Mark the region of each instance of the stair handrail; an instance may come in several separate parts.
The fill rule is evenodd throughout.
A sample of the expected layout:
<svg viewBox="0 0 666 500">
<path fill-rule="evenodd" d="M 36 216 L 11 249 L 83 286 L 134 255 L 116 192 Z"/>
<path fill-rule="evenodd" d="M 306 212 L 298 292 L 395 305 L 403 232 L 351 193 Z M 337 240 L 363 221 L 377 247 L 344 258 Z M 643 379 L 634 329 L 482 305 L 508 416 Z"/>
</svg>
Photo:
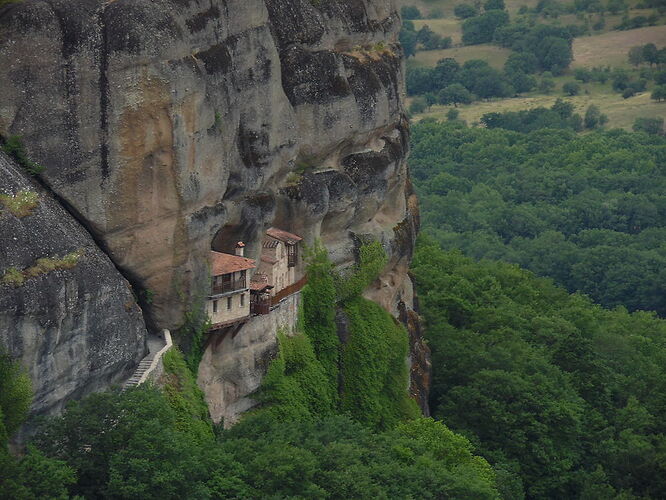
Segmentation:
<svg viewBox="0 0 666 500">
<path fill-rule="evenodd" d="M 156 369 L 161 358 L 167 350 L 168 351 L 172 346 L 172 338 L 169 330 L 164 328 L 163 332 L 165 340 L 165 344 L 155 355 L 152 360 L 149 368 L 144 372 L 139 380 L 136 385 L 138 386 L 146 381 L 151 372 L 152 372 Z"/>
</svg>

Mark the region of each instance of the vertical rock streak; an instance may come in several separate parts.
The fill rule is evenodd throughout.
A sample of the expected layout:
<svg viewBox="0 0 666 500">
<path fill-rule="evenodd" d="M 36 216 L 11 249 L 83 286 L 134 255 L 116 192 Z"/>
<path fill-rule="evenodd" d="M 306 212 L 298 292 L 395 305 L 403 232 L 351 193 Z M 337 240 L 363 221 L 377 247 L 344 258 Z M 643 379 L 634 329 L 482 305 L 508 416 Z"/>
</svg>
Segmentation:
<svg viewBox="0 0 666 500">
<path fill-rule="evenodd" d="M 99 52 L 99 80 L 98 84 L 99 90 L 100 130 L 100 165 L 102 181 L 106 180 L 109 175 L 109 160 L 108 127 L 109 87 L 108 70 L 108 50 L 107 29 L 105 20 L 106 4 L 105 2 L 99 11 L 97 23 L 98 24 L 100 41 Z"/>
</svg>

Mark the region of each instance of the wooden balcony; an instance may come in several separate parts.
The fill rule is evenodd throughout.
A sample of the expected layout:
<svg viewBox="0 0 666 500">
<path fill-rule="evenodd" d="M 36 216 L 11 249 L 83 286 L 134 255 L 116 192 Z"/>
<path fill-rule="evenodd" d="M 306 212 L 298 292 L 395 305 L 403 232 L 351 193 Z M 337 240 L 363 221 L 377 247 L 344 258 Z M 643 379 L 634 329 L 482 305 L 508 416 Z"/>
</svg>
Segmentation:
<svg viewBox="0 0 666 500">
<path fill-rule="evenodd" d="M 243 290 L 247 288 L 247 283 L 245 278 L 242 279 L 225 281 L 221 283 L 215 284 L 211 287 L 211 294 L 212 296 L 224 294 L 232 292 L 239 291 Z"/>
<path fill-rule="evenodd" d="M 250 310 L 252 315 L 265 315 L 270 313 L 271 302 L 269 298 L 265 300 L 252 301 L 250 304 Z"/>
</svg>

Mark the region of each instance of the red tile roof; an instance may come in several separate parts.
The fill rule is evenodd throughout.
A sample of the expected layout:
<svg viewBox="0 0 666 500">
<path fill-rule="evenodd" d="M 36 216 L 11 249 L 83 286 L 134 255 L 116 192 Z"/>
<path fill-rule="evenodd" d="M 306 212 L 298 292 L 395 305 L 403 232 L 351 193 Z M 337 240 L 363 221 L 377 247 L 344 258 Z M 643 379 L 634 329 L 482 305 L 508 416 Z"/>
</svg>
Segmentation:
<svg viewBox="0 0 666 500">
<path fill-rule="evenodd" d="M 249 269 L 256 267 L 254 260 L 239 256 L 213 251 L 211 251 L 211 271 L 213 276 L 216 276 Z"/>
<path fill-rule="evenodd" d="M 262 291 L 266 289 L 271 289 L 274 287 L 268 283 L 268 276 L 263 273 L 255 273 L 252 277 L 250 285 L 250 289 L 254 291 Z"/>
<path fill-rule="evenodd" d="M 262 291 L 266 289 L 270 289 L 274 288 L 273 285 L 270 285 L 266 283 L 252 282 L 250 284 L 250 289 L 253 291 Z"/>
<path fill-rule="evenodd" d="M 286 243 L 293 244 L 302 240 L 302 237 L 286 231 L 277 228 L 271 227 L 266 232 L 267 235 L 274 238 Z"/>
</svg>

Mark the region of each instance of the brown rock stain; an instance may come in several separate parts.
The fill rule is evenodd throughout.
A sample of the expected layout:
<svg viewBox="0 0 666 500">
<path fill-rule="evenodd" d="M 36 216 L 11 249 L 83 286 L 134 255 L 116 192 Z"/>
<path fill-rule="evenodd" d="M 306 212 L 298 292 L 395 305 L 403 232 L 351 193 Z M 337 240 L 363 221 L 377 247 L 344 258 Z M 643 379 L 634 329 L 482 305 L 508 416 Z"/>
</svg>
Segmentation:
<svg viewBox="0 0 666 500">
<path fill-rule="evenodd" d="M 109 208 L 110 227 L 122 229 L 109 235 L 109 243 L 118 264 L 138 272 L 138 277 L 153 294 L 151 312 L 157 317 L 169 317 L 173 314 L 165 304 L 179 291 L 174 289 L 175 270 L 184 265 L 188 256 L 187 236 L 182 217 L 182 207 L 173 139 L 173 123 L 170 111 L 172 97 L 167 85 L 159 80 L 144 78 L 140 85 L 141 95 L 137 106 L 126 108 L 119 116 L 116 134 L 118 138 L 118 162 L 114 180 L 114 202 Z"/>
</svg>

